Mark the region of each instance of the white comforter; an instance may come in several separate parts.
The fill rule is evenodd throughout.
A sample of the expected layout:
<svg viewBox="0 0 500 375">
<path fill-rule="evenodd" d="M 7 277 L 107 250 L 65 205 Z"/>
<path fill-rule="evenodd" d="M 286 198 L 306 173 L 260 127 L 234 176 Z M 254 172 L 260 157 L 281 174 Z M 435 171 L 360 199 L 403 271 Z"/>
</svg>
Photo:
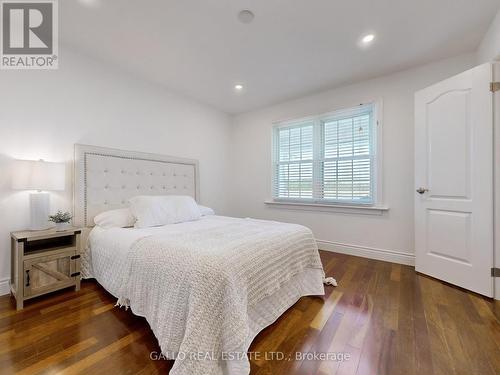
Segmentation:
<svg viewBox="0 0 500 375">
<path fill-rule="evenodd" d="M 280 315 L 303 295 L 324 293 L 322 282 L 324 275 L 316 243 L 310 230 L 302 226 L 266 221 L 210 216 L 198 221 L 142 230 L 128 229 L 93 230 L 89 238 L 90 252 L 84 257 L 83 268 L 88 276 L 93 276 L 110 292 L 119 298 L 119 303 L 130 307 L 135 314 L 146 317 L 159 342 L 163 353 L 170 358 L 177 358 L 170 374 L 176 375 L 207 374 L 249 374 L 249 364 L 244 355 L 256 334 Z M 262 301 L 267 301 L 266 310 L 258 312 L 265 318 L 257 324 L 250 316 Z M 307 275 L 307 281 L 297 283 L 295 277 Z M 275 297 L 284 291 L 286 296 Z"/>
</svg>

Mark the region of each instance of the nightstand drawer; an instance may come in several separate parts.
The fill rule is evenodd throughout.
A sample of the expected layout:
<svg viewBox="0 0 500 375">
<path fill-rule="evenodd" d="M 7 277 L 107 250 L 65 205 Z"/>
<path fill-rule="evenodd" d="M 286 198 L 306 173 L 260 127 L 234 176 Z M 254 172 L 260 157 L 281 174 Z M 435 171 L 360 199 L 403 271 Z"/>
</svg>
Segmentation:
<svg viewBox="0 0 500 375">
<path fill-rule="evenodd" d="M 63 288 L 67 286 L 75 285 L 75 279 L 80 277 L 80 264 L 79 266 L 80 257 L 74 249 L 69 248 L 67 251 L 60 250 L 53 255 L 44 255 L 32 258 L 24 261 L 24 297 L 27 298 L 36 296 Z"/>
</svg>

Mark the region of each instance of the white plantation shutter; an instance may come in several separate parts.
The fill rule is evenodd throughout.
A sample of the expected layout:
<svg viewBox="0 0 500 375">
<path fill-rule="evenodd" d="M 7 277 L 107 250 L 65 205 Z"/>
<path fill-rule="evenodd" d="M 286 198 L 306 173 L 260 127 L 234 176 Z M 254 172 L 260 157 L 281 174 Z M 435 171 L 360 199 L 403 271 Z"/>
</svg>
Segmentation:
<svg viewBox="0 0 500 375">
<path fill-rule="evenodd" d="M 313 198 L 313 123 L 309 122 L 300 125 L 277 129 L 278 147 L 277 151 L 279 162 L 277 166 L 277 171 L 274 195 L 283 198 Z"/>
<path fill-rule="evenodd" d="M 335 112 L 328 115 L 293 123 L 279 124 L 274 130 L 274 164 L 273 197 L 277 200 L 292 200 L 330 203 L 363 204 L 374 204 L 375 156 L 375 130 L 373 104 Z"/>
</svg>

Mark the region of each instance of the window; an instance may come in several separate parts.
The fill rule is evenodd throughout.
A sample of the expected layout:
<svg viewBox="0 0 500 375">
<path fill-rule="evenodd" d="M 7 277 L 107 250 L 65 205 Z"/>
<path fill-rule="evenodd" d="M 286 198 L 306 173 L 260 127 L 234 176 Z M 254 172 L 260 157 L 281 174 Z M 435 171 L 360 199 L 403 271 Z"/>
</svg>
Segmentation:
<svg viewBox="0 0 500 375">
<path fill-rule="evenodd" d="M 301 120 L 280 123 L 274 128 L 273 197 L 275 201 L 282 201 L 362 205 L 376 205 L 376 170 L 377 166 L 376 149 L 377 124 L 375 104 L 365 104 L 357 107 Z"/>
</svg>

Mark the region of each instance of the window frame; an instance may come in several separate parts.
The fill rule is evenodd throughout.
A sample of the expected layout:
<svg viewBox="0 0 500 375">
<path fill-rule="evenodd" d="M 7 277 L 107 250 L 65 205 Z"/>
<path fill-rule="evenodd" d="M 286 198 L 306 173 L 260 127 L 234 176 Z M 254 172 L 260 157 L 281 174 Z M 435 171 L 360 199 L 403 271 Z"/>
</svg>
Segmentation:
<svg viewBox="0 0 500 375">
<path fill-rule="evenodd" d="M 323 209 L 331 207 L 348 208 L 361 209 L 365 208 L 381 212 L 388 209 L 383 205 L 382 184 L 382 153 L 383 149 L 382 144 L 382 112 L 383 104 L 381 99 L 376 100 L 372 100 L 356 105 L 346 106 L 324 113 L 317 115 L 311 115 L 293 119 L 274 122 L 272 129 L 272 158 L 271 195 L 272 199 L 264 202 L 288 208 L 298 208 L 298 206 L 317 208 Z M 313 123 L 313 174 L 322 173 L 317 171 L 321 163 L 324 146 L 321 141 L 322 133 L 324 129 L 323 123 L 331 117 L 337 117 L 343 112 L 353 112 L 360 106 L 366 106 L 369 105 L 372 107 L 372 118 L 373 124 L 371 137 L 373 137 L 371 146 L 373 149 L 373 170 L 371 183 L 372 195 L 372 202 L 344 202 L 335 200 L 320 198 L 314 198 L 314 191 L 316 187 L 313 180 L 313 198 L 301 198 L 275 197 L 275 191 L 279 160 L 279 150 L 277 142 L 279 142 L 279 129 L 299 126 L 307 122 Z M 320 143 L 321 147 L 314 147 Z"/>
</svg>

